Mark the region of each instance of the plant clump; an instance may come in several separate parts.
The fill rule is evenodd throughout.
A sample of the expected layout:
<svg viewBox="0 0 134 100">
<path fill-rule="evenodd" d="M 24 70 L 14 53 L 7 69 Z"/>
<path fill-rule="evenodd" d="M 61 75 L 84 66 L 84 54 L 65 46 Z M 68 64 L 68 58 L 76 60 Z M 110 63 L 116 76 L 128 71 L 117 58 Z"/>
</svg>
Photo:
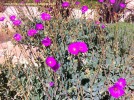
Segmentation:
<svg viewBox="0 0 134 100">
<path fill-rule="evenodd" d="M 62 11 L 66 11 L 73 6 L 77 6 L 81 11 L 83 15 L 89 10 L 89 6 L 85 5 L 81 5 L 81 3 L 77 1 L 71 2 L 67 1 L 63 2 L 57 2 L 61 5 L 55 8 L 47 11 L 41 10 L 40 18 L 35 18 L 31 21 L 24 20 L 20 20 L 14 15 L 8 16 L 13 24 L 16 31 L 13 36 L 13 40 L 14 45 L 21 48 L 21 55 L 23 55 L 28 62 L 21 63 L 18 61 L 15 65 L 11 62 L 14 57 L 13 55 L 6 60 L 5 64 L 0 66 L 0 87 L 2 87 L 0 90 L 0 97 L 4 100 L 10 99 L 23 100 L 85 100 L 110 100 L 114 99 L 125 100 L 129 99 L 133 93 L 134 88 L 133 81 L 134 77 L 132 72 L 133 68 L 133 57 L 132 57 L 134 30 L 131 24 L 123 24 L 118 22 L 118 20 L 113 20 L 117 23 L 109 23 L 109 21 L 112 21 L 111 17 L 107 17 L 108 15 L 107 13 L 111 14 L 120 12 L 125 7 L 123 2 L 118 2 L 118 6 L 120 4 L 121 8 L 117 9 L 113 7 L 117 2 L 116 0 L 98 0 L 98 2 L 102 4 L 100 10 L 102 16 L 102 20 L 90 20 L 85 18 L 78 18 L 78 19 L 61 16 L 58 12 Z M 37 3 L 42 2 L 39 0 L 33 0 Z M 1 20 L 0 23 L 3 22 L 4 18 L 0 17 Z M 103 16 L 104 12 L 107 16 Z M 20 23 L 23 22 L 24 24 Z"/>
</svg>

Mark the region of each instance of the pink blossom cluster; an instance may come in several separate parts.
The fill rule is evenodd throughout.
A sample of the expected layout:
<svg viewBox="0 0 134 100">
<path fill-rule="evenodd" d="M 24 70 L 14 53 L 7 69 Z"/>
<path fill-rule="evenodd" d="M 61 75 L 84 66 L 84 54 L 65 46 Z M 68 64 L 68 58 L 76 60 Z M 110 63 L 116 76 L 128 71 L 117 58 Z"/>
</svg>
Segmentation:
<svg viewBox="0 0 134 100">
<path fill-rule="evenodd" d="M 88 6 L 84 5 L 85 6 L 82 6 L 81 10 L 83 15 L 88 9 Z"/>
<path fill-rule="evenodd" d="M 88 47 L 86 43 L 82 41 L 78 41 L 80 42 L 74 42 L 68 45 L 68 52 L 73 55 L 78 55 L 79 52 L 84 53 L 88 52 Z"/>
<path fill-rule="evenodd" d="M 10 18 L 10 22 L 11 20 L 14 26 L 20 26 L 21 22 L 21 20 L 16 19 L 16 16 L 15 15 L 11 15 Z"/>
<path fill-rule="evenodd" d="M 49 81 L 49 86 L 52 87 L 54 86 L 54 82 L 52 80 L 50 83 Z"/>
<path fill-rule="evenodd" d="M 36 23 L 35 28 L 32 28 L 27 31 L 27 35 L 30 37 L 31 37 L 35 36 L 38 32 L 39 31 L 44 29 L 44 25 L 41 23 Z M 16 20 L 16 16 L 15 15 L 11 15 L 10 18 L 10 19 L 13 23 L 13 24 L 17 26 L 21 24 L 21 21 L 20 20 Z M 46 21 L 51 19 L 50 14 L 44 13 L 41 14 L 41 19 Z M 22 37 L 20 33 L 15 33 L 17 34 L 13 34 L 15 35 L 13 36 L 16 41 L 21 41 Z M 49 37 L 45 38 L 44 37 L 44 42 L 41 43 L 46 46 L 50 46 L 51 42 L 48 43 L 48 41 L 52 41 L 49 39 Z M 3 20 L 4 20 L 4 17 L 1 17 L 0 19 Z"/>
<path fill-rule="evenodd" d="M 21 41 L 22 37 L 20 33 L 15 33 L 17 34 L 14 34 L 13 38 L 17 41 Z"/>
<path fill-rule="evenodd" d="M 126 80 L 123 78 L 122 78 L 118 79 L 118 81 L 112 86 L 108 88 L 110 89 L 108 89 L 111 96 L 115 97 L 113 98 L 118 98 L 124 95 L 125 93 L 124 89 L 126 85 Z"/>
<path fill-rule="evenodd" d="M 4 21 L 5 17 L 3 15 L 1 18 L 0 16 L 0 21 Z"/>
<path fill-rule="evenodd" d="M 59 69 L 60 65 L 57 61 L 53 56 L 48 56 L 46 59 L 46 64 L 55 72 Z"/>
<path fill-rule="evenodd" d="M 69 7 L 70 5 L 70 3 L 66 1 L 62 3 L 62 7 L 65 8 Z"/>
</svg>

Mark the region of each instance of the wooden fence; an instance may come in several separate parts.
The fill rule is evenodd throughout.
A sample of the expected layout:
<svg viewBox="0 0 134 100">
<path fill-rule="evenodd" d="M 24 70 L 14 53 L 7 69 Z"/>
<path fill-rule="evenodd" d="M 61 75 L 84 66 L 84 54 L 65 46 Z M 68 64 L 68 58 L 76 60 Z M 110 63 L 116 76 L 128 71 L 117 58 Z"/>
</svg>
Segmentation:
<svg viewBox="0 0 134 100">
<path fill-rule="evenodd" d="M 57 4 L 55 3 L 23 3 L 25 4 L 17 3 L 5 3 L 2 5 L 7 6 L 25 6 L 23 5 L 32 6 L 49 6 L 47 5 L 53 6 Z"/>
</svg>

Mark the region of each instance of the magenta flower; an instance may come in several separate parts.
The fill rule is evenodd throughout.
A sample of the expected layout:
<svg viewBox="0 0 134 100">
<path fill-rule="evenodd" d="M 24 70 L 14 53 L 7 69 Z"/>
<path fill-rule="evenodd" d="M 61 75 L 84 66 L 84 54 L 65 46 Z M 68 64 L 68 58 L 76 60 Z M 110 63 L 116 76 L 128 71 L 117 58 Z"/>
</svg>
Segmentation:
<svg viewBox="0 0 134 100">
<path fill-rule="evenodd" d="M 53 56 L 48 56 L 46 59 L 46 63 L 52 70 L 53 68 L 54 73 L 55 72 L 60 68 L 60 65 Z"/>
<path fill-rule="evenodd" d="M 30 37 L 35 35 L 36 33 L 37 35 L 37 30 L 33 29 L 29 29 L 31 30 L 28 30 L 27 34 L 29 35 L 27 36 L 31 36 Z"/>
<path fill-rule="evenodd" d="M 11 15 L 10 18 L 11 21 L 15 21 L 16 17 L 15 15 Z"/>
<path fill-rule="evenodd" d="M 46 64 L 50 67 L 52 68 L 56 66 L 57 64 L 57 63 L 56 59 L 52 56 L 48 56 L 46 59 Z"/>
<path fill-rule="evenodd" d="M 19 26 L 21 23 L 21 21 L 20 20 L 17 20 L 13 21 L 13 23 L 15 26 Z"/>
<path fill-rule="evenodd" d="M 21 41 L 22 39 L 22 38 L 21 34 L 17 33 L 12 37 L 17 41 Z"/>
<path fill-rule="evenodd" d="M 105 27 L 104 23 L 103 25 L 102 23 L 101 28 L 104 29 Z"/>
<path fill-rule="evenodd" d="M 103 0 L 98 0 L 98 2 L 102 3 L 103 2 L 105 1 Z"/>
<path fill-rule="evenodd" d="M 70 3 L 69 5 L 69 2 L 66 2 L 66 1 L 62 3 L 62 7 L 64 8 L 69 7 Z"/>
<path fill-rule="evenodd" d="M 54 86 L 54 82 L 49 82 L 49 86 L 52 87 Z"/>
<path fill-rule="evenodd" d="M 50 68 L 54 69 L 52 70 L 55 72 L 60 68 L 60 64 L 57 62 L 55 66 Z"/>
<path fill-rule="evenodd" d="M 77 42 L 79 50 L 79 52 L 85 53 L 88 52 L 88 47 L 86 43 L 82 41 L 81 42 Z"/>
<path fill-rule="evenodd" d="M 111 96 L 115 97 L 113 98 L 118 98 L 124 95 L 125 93 L 123 89 L 117 84 L 115 84 L 111 87 L 108 88 L 110 89 L 108 89 Z"/>
<path fill-rule="evenodd" d="M 115 83 L 117 84 L 121 87 L 124 88 L 126 85 L 126 80 L 123 78 L 119 78 L 121 79 L 117 79 L 119 80 Z"/>
<path fill-rule="evenodd" d="M 44 12 L 44 13 L 41 14 L 41 18 L 42 20 L 47 21 L 51 20 L 51 18 L 50 14 Z"/>
<path fill-rule="evenodd" d="M 72 42 L 74 43 L 69 44 L 68 48 L 68 52 L 73 55 L 78 55 L 79 51 L 78 43 L 76 42 Z"/>
<path fill-rule="evenodd" d="M 127 7 L 126 6 L 126 4 L 124 3 L 120 3 L 120 7 L 123 8 Z"/>
<path fill-rule="evenodd" d="M 96 21 L 95 24 L 98 25 L 101 23 L 98 21 Z"/>
<path fill-rule="evenodd" d="M 79 5 L 80 3 L 81 2 L 77 1 L 76 0 L 75 5 Z"/>
<path fill-rule="evenodd" d="M 117 1 L 115 0 L 110 0 L 110 3 L 113 4 Z"/>
<path fill-rule="evenodd" d="M 36 29 L 39 30 L 43 30 L 44 29 L 44 25 L 40 23 L 37 23 L 36 25 Z"/>
<path fill-rule="evenodd" d="M 5 17 L 0 17 L 0 21 L 4 21 Z"/>
<path fill-rule="evenodd" d="M 81 10 L 82 12 L 83 15 L 88 9 L 88 6 L 82 6 Z"/>
<path fill-rule="evenodd" d="M 41 41 L 43 45 L 47 47 L 51 45 L 51 39 L 48 37 L 45 38 Z"/>
</svg>

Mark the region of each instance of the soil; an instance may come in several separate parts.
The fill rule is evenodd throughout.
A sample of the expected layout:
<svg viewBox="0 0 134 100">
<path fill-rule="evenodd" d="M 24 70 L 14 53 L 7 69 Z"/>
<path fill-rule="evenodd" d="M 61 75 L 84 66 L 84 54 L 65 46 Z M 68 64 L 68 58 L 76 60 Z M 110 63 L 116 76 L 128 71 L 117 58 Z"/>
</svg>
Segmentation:
<svg viewBox="0 0 134 100">
<path fill-rule="evenodd" d="M 9 33 L 7 34 L 4 32 L 5 33 L 1 32 L 0 33 L 0 43 L 5 43 L 3 42 L 11 41 L 13 34 L 14 33 Z"/>
</svg>

